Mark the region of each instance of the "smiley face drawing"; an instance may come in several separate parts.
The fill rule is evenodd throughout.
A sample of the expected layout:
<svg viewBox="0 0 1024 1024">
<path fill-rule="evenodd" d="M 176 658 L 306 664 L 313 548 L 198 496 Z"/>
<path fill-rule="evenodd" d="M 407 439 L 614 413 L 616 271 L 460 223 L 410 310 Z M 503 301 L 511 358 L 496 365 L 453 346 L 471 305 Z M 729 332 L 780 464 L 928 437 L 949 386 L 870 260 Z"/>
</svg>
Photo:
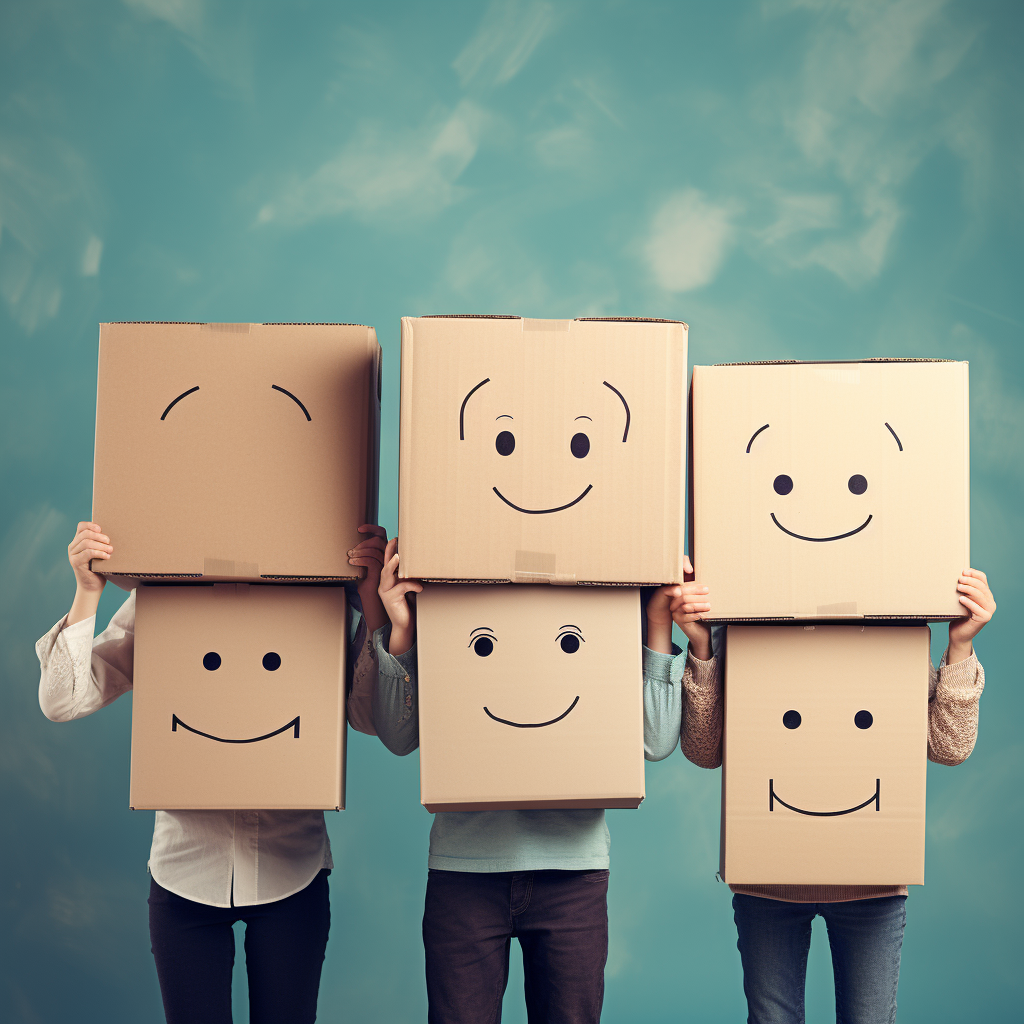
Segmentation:
<svg viewBox="0 0 1024 1024">
<path fill-rule="evenodd" d="M 726 621 L 750 619 L 835 619 L 881 617 L 955 618 L 959 613 L 954 580 L 969 561 L 969 534 L 966 364 L 940 361 L 845 362 L 841 363 L 791 363 L 694 367 L 692 393 L 693 552 L 696 571 L 715 593 L 715 616 Z M 946 482 L 941 499 L 924 500 L 940 479 Z"/>
<path fill-rule="evenodd" d="M 522 807 L 635 807 L 643 797 L 642 709 L 635 686 L 639 670 L 639 595 L 636 590 L 533 586 L 427 585 L 417 599 L 421 776 L 422 801 L 430 809 L 486 809 Z"/>
<path fill-rule="evenodd" d="M 176 576 L 230 581 L 288 578 L 348 579 L 359 573 L 347 563 L 347 552 L 375 501 L 379 347 L 371 328 L 346 325 L 182 324 L 104 324 L 101 329 L 95 510 L 107 517 L 112 535 L 120 538 L 107 572 L 149 577 Z M 288 523 L 288 529 L 267 530 L 268 523 Z"/>
<path fill-rule="evenodd" d="M 682 323 L 427 317 L 403 319 L 403 383 L 401 445 L 400 529 L 403 542 L 402 575 L 428 580 L 655 583 L 681 572 L 685 478 L 686 328 Z M 603 540 L 618 533 L 623 544 L 609 546 Z M 454 547 L 445 540 L 453 529 L 461 539 Z"/>
<path fill-rule="evenodd" d="M 775 626 L 729 626 L 727 637 L 723 802 L 723 874 L 729 882 L 756 884 L 840 883 L 861 884 L 906 883 L 919 879 L 923 870 L 929 630 L 920 626 Z"/>
<path fill-rule="evenodd" d="M 213 586 L 146 586 L 136 590 L 136 648 L 132 754 L 132 807 L 283 808 L 344 806 L 344 643 L 346 614 L 343 588 L 217 585 Z"/>
</svg>

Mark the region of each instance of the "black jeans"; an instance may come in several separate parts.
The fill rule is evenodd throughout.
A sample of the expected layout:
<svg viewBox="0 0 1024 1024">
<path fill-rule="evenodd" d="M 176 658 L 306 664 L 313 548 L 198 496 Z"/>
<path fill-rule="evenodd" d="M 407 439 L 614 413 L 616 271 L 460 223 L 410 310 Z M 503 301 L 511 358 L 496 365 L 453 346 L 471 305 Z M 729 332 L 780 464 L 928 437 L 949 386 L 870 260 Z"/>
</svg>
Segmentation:
<svg viewBox="0 0 1024 1024">
<path fill-rule="evenodd" d="M 608 870 L 482 873 L 430 870 L 428 878 L 423 926 L 430 1024 L 498 1024 L 507 983 L 511 940 L 518 937 L 523 956 L 527 1013 L 530 1024 L 596 1024 L 600 1020 L 608 944 L 607 894 Z"/>
<path fill-rule="evenodd" d="M 151 939 L 167 1024 L 231 1024 L 231 982 L 235 948 L 232 925 L 239 920 L 246 924 L 244 945 L 248 980 L 251 1024 L 304 1024 L 315 1021 L 318 989 L 330 924 L 328 869 L 321 870 L 306 888 L 280 901 L 254 906 L 219 908 L 189 900 L 166 890 L 152 879 L 149 899 Z"/>
</svg>

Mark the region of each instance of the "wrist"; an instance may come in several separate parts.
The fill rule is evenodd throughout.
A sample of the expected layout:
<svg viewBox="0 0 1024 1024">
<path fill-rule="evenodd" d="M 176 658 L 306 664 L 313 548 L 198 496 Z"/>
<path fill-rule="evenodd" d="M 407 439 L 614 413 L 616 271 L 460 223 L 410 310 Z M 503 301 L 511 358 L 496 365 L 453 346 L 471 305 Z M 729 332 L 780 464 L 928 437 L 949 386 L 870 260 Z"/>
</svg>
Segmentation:
<svg viewBox="0 0 1024 1024">
<path fill-rule="evenodd" d="M 388 644 L 388 651 L 392 656 L 397 657 L 406 653 L 411 649 L 414 639 L 414 631 L 411 626 L 398 626 L 392 625 L 392 628 Z"/>
<path fill-rule="evenodd" d="M 671 632 L 672 628 L 671 618 L 668 622 L 662 622 L 648 615 L 647 624 L 647 645 L 649 649 L 660 653 L 671 654 L 672 650 Z"/>
<path fill-rule="evenodd" d="M 962 641 L 958 641 L 951 638 L 947 646 L 946 659 L 946 665 L 952 665 L 964 661 L 971 657 L 973 653 L 973 645 L 971 640 Z"/>
<path fill-rule="evenodd" d="M 96 615 L 103 588 L 103 584 L 97 589 L 84 586 L 79 582 L 72 605 L 67 617 L 67 624 L 72 625 Z"/>
</svg>

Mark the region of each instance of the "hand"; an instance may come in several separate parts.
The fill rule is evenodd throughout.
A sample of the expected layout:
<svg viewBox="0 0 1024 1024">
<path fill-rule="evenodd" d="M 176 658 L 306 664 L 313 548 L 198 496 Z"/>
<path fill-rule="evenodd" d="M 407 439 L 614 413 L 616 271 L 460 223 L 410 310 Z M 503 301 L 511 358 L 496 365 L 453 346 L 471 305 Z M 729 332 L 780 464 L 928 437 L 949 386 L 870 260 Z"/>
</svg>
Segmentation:
<svg viewBox="0 0 1024 1024">
<path fill-rule="evenodd" d="M 387 538 L 385 529 L 375 524 L 363 524 L 357 528 L 360 533 L 368 535 L 354 548 L 348 551 L 350 565 L 364 567 L 366 572 L 357 585 L 357 589 L 367 626 L 371 634 L 385 624 L 387 619 L 378 591 Z"/>
<path fill-rule="evenodd" d="M 399 580 L 397 575 L 399 563 L 398 537 L 391 539 L 387 544 L 379 589 L 379 594 L 387 615 L 393 625 L 389 647 L 391 654 L 396 656 L 407 652 L 412 646 L 415 628 L 415 608 L 406 595 L 422 592 L 422 584 L 412 580 Z"/>
<path fill-rule="evenodd" d="M 947 664 L 954 664 L 970 657 L 973 652 L 973 639 L 991 618 L 996 609 L 996 603 L 988 585 L 986 573 L 968 567 L 959 578 L 957 586 L 959 600 L 969 614 L 950 623 L 949 630 L 949 644 L 947 654 Z"/>
<path fill-rule="evenodd" d="M 71 625 L 95 615 L 106 580 L 106 575 L 90 570 L 90 562 L 93 558 L 109 560 L 114 550 L 107 536 L 102 533 L 99 525 L 91 522 L 80 522 L 74 538 L 68 547 L 68 558 L 75 575 L 77 585 L 75 597 L 66 622 Z"/>
<path fill-rule="evenodd" d="M 654 592 L 647 605 L 648 634 L 648 647 L 663 653 L 671 653 L 671 628 L 674 621 L 688 638 L 690 654 L 701 660 L 708 660 L 711 656 L 710 629 L 701 621 L 711 609 L 708 587 L 691 580 L 683 584 L 665 586 Z M 689 558 L 685 558 L 685 575 L 692 576 L 693 570 Z"/>
</svg>

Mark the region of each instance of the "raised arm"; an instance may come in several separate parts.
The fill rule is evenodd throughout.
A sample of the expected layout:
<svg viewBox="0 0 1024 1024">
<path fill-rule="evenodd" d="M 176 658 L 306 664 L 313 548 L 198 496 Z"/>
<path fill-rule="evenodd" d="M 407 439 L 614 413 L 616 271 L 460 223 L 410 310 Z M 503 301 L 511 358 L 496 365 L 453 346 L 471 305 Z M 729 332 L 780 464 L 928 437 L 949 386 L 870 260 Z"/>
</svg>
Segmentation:
<svg viewBox="0 0 1024 1024">
<path fill-rule="evenodd" d="M 127 599 L 103 632 L 94 639 L 95 617 L 99 599 L 106 581 L 102 574 L 92 572 L 89 567 L 91 558 L 108 558 L 113 549 L 97 524 L 82 522 L 68 549 L 70 562 L 77 581 L 76 595 L 69 613 L 56 623 L 35 645 L 40 664 L 39 702 L 44 714 L 52 721 L 68 721 L 89 715 L 110 703 L 132 687 L 134 648 L 134 591 Z"/>
</svg>

